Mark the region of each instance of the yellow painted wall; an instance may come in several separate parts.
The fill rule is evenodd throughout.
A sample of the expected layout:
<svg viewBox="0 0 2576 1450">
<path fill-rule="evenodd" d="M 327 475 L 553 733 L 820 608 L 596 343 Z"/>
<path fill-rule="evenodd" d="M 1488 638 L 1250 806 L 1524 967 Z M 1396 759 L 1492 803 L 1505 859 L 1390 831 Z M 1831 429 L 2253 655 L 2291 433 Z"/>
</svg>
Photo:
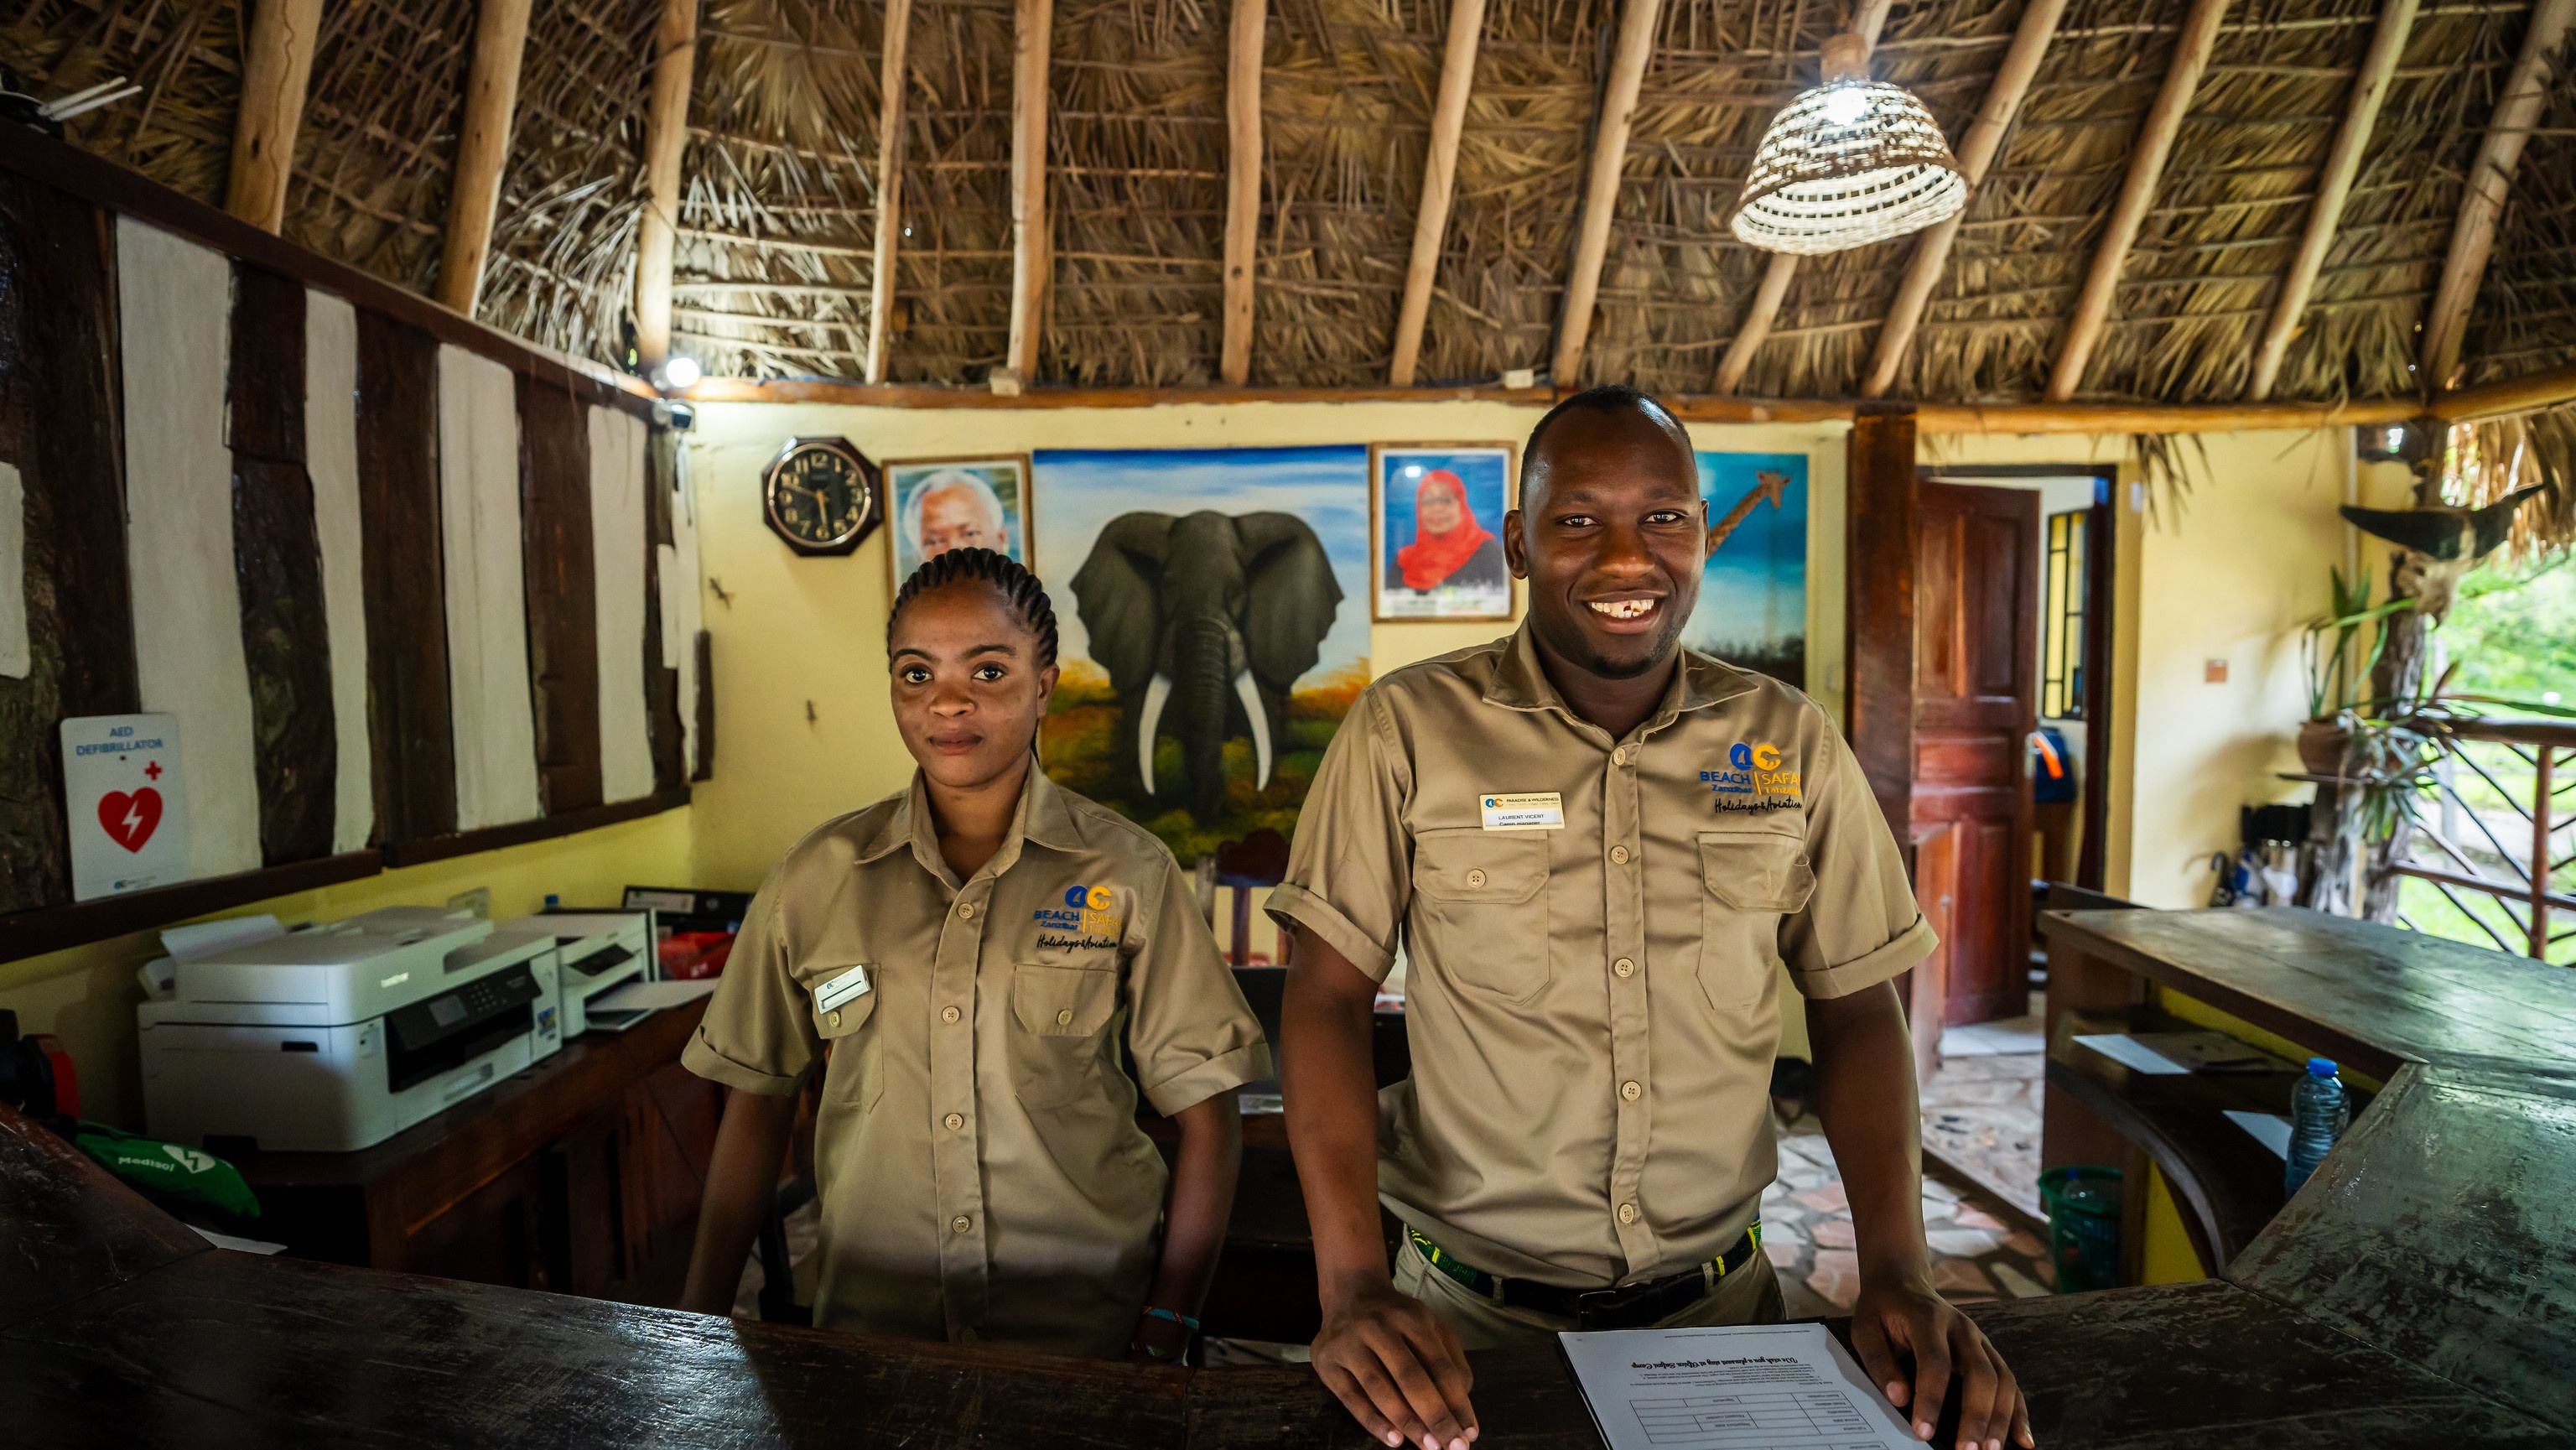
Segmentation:
<svg viewBox="0 0 2576 1450">
<path fill-rule="evenodd" d="M 2210 1277 L 2210 1271 L 2200 1263 L 2170 1186 L 2160 1171 L 2150 1162 L 2147 1172 L 2143 1238 L 2140 1266 L 2141 1284 L 2152 1285 L 2185 1282 Z"/>
<path fill-rule="evenodd" d="M 489 887 L 494 917 L 504 919 L 538 910 L 549 893 L 568 906 L 614 906 L 626 885 L 685 884 L 691 868 L 690 848 L 693 808 L 685 808 L 580 834 L 416 866 L 212 914 L 211 919 L 270 913 L 287 923 L 334 920 L 390 905 L 439 905 L 476 887 Z M 157 929 L 0 965 L 0 1007 L 17 1011 L 23 1032 L 50 1032 L 62 1038 L 78 1069 L 84 1116 L 139 1131 L 143 1129 L 134 1008 L 143 999 L 134 971 L 161 953 Z"/>
</svg>

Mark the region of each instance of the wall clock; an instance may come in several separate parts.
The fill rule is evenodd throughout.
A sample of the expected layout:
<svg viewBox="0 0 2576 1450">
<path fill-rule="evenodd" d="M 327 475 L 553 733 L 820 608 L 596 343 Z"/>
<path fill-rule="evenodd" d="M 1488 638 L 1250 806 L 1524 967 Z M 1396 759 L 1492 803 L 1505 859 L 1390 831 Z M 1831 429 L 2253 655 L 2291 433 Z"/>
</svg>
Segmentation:
<svg viewBox="0 0 2576 1450">
<path fill-rule="evenodd" d="M 797 554 L 809 556 L 848 555 L 880 524 L 884 513 L 880 468 L 845 439 L 838 437 L 790 437 L 763 474 L 764 515 L 770 528 Z"/>
</svg>

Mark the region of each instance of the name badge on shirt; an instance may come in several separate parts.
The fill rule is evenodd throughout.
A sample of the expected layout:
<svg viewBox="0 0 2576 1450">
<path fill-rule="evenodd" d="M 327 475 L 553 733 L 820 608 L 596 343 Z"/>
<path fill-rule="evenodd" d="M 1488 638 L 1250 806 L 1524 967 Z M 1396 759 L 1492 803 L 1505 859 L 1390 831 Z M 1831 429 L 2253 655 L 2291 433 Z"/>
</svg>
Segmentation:
<svg viewBox="0 0 2576 1450">
<path fill-rule="evenodd" d="M 819 984 L 813 989 L 818 1010 L 830 1012 L 867 993 L 872 989 L 865 965 L 856 966 Z"/>
<path fill-rule="evenodd" d="M 1561 793 L 1490 794 L 1479 797 L 1482 827 L 1486 831 L 1546 830 L 1562 829 L 1564 825 Z"/>
</svg>

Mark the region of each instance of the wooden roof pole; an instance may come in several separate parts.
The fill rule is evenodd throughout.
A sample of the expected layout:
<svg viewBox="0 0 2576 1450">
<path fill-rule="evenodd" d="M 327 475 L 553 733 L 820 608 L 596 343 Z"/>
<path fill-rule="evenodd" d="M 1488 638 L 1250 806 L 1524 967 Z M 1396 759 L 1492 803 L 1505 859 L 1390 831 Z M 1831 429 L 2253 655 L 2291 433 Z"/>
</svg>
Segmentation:
<svg viewBox="0 0 2576 1450">
<path fill-rule="evenodd" d="M 1013 256 L 1006 386 L 1026 387 L 1035 380 L 1050 260 L 1046 192 L 1047 128 L 1053 0 L 1015 0 L 1015 44 L 1012 119 L 1011 211 L 1013 230 Z"/>
<path fill-rule="evenodd" d="M 2148 210 L 2152 205 L 2175 140 L 2213 49 L 2229 0 L 2192 0 L 2164 80 L 2140 129 L 2120 191 L 2070 320 L 2044 396 L 2054 403 L 2070 399 L 2082 381 L 2114 301 L 2119 277 Z"/>
<path fill-rule="evenodd" d="M 260 0 L 254 7 L 246 49 L 225 206 L 228 212 L 274 234 L 282 229 L 295 144 L 308 91 L 309 75 L 322 12 L 321 0 Z"/>
<path fill-rule="evenodd" d="M 2576 0 L 2539 0 L 2467 181 L 2440 280 L 2426 311 L 2418 384 L 2428 392 L 2441 392 L 2457 373 L 2469 313 L 2482 280 L 2510 181 L 2530 132 L 2549 95 L 2548 59 L 2563 41 L 2576 14 Z"/>
<path fill-rule="evenodd" d="M 2339 226 L 2342 213 L 2419 7 L 2419 0 L 2383 0 L 2376 25 L 2323 170 L 2299 246 L 2284 275 L 2256 351 L 2247 398 L 2258 402 L 2270 397 L 2289 343 L 2302 321 L 2315 282 Z"/>
<path fill-rule="evenodd" d="M 1481 35 L 1486 0 L 1453 0 L 1441 75 L 1435 101 L 1411 255 L 1393 345 L 1389 382 L 1396 387 L 1410 387 L 1414 382 L 1423 332 L 1454 191 L 1456 163 Z"/>
<path fill-rule="evenodd" d="M 469 317 L 473 314 L 489 249 L 509 143 L 532 0 L 481 0 L 468 81 L 464 122 L 451 175 L 451 197 L 436 293 L 437 301 Z"/>
<path fill-rule="evenodd" d="M 1799 258 L 1796 254 L 1771 252 L 1763 276 L 1716 370 L 1711 391 L 1718 396 L 1731 396 L 1740 385 L 1756 353 L 1766 339 L 1798 268 Z M 1867 0 L 1854 17 L 1851 29 L 1873 49 L 1891 8 L 1893 0 Z"/>
<path fill-rule="evenodd" d="M 877 179 L 878 202 L 869 311 L 870 324 L 865 367 L 868 383 L 883 383 L 886 378 L 901 215 L 904 109 L 911 0 L 887 0 L 881 62 L 880 146 Z"/>
<path fill-rule="evenodd" d="M 1997 155 L 2062 18 L 2067 0 L 2028 0 L 2012 40 L 1989 85 L 1989 89 L 1956 151 L 1956 161 L 1972 196 Z M 1967 209 L 1957 213 L 1921 233 L 1882 327 L 1860 395 L 1866 398 L 1880 398 L 1889 391 L 1947 261 Z"/>
<path fill-rule="evenodd" d="M 1626 0 L 1609 74 L 1602 98 L 1576 246 L 1564 293 L 1551 379 L 1560 390 L 1575 386 L 1594 308 L 1629 137 L 1642 80 L 1651 53 L 1661 0 Z"/>
<path fill-rule="evenodd" d="M 648 376 L 668 359 L 671 338 L 673 257 L 681 202 L 681 173 L 693 79 L 699 0 L 663 0 L 656 32 L 645 143 L 646 203 L 639 218 L 635 312 L 637 349 L 640 367 Z"/>
<path fill-rule="evenodd" d="M 1262 68 L 1267 15 L 1266 0 L 1234 0 L 1229 41 L 1227 100 L 1229 150 L 1225 231 L 1221 379 L 1229 387 L 1247 382 L 1253 332 L 1256 254 L 1259 231 L 1262 170 Z"/>
</svg>

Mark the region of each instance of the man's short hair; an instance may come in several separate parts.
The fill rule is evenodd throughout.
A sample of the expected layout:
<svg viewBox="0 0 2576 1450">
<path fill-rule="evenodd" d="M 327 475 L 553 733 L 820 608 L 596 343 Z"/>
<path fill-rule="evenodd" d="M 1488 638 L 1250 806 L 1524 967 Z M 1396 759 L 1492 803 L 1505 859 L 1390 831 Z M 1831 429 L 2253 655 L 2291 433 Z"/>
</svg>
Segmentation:
<svg viewBox="0 0 2576 1450">
<path fill-rule="evenodd" d="M 905 501 L 900 526 L 912 554 L 917 558 L 922 550 L 921 517 L 925 500 L 934 493 L 963 489 L 974 495 L 997 533 L 1007 524 L 1007 517 L 1002 503 L 993 488 L 981 477 L 964 469 L 946 468 L 925 477 Z"/>
<path fill-rule="evenodd" d="M 1532 429 L 1523 446 L 1520 494 L 1514 506 L 1524 506 L 1531 467 L 1539 457 L 1542 439 L 1561 416 L 1578 409 L 1602 415 L 1612 415 L 1628 411 L 1641 412 L 1669 429 L 1689 452 L 1688 434 L 1676 416 L 1654 396 L 1626 384 L 1604 384 L 1587 389 L 1557 403 Z"/>
</svg>

